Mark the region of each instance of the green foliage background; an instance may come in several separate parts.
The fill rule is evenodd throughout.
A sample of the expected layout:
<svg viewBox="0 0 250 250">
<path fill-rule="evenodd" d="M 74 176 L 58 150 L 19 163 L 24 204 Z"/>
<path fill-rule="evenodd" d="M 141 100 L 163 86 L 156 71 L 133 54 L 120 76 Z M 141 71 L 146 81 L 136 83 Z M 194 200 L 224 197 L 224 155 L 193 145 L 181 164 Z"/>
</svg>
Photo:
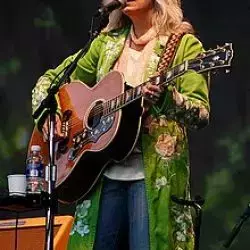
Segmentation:
<svg viewBox="0 0 250 250">
<path fill-rule="evenodd" d="M 249 4 L 245 1 L 235 4 L 225 0 L 204 2 L 192 0 L 184 2 L 185 15 L 194 25 L 200 38 L 206 48 L 229 42 L 234 42 L 235 56 L 232 71 L 229 75 L 221 74 L 212 77 L 211 94 L 211 123 L 209 127 L 200 132 L 190 132 L 190 153 L 192 174 L 191 179 L 192 192 L 193 196 L 199 194 L 206 199 L 204 210 L 201 237 L 201 250 L 223 249 L 222 245 L 233 226 L 250 201 L 250 186 L 249 182 L 250 170 L 250 161 L 249 144 L 250 140 L 248 71 L 250 65 L 248 57 L 250 50 L 248 44 L 250 38 L 249 25 Z M 69 1 L 30 0 L 23 2 L 4 1 L 3 6 L 0 10 L 0 103 L 1 111 L 0 134 L 0 190 L 2 195 L 7 192 L 7 174 L 24 172 L 27 146 L 33 127 L 31 112 L 31 90 L 37 79 L 46 69 L 54 67 L 65 57 L 81 48 L 87 40 L 91 17 L 98 4 L 98 0 L 85 1 L 75 0 Z M 250 241 L 248 236 L 250 232 L 249 223 L 245 224 L 231 249 L 236 250 L 249 249 Z M 72 213 L 72 207 L 60 206 L 60 213 Z M 0 212 L 1 217 L 11 216 Z"/>
</svg>

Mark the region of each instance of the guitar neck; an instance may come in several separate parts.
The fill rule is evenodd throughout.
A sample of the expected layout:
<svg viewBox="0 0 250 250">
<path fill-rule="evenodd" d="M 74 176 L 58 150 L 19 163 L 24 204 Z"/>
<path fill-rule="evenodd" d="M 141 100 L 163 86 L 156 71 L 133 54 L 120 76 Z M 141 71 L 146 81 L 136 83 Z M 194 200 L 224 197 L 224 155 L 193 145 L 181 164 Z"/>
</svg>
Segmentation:
<svg viewBox="0 0 250 250">
<path fill-rule="evenodd" d="M 148 81 L 141 84 L 136 87 L 128 89 L 128 90 L 116 97 L 110 100 L 109 100 L 103 104 L 104 115 L 109 115 L 114 112 L 115 112 L 142 97 L 143 93 L 142 92 L 143 86 L 150 82 L 154 82 L 158 85 L 162 85 L 166 87 L 171 84 L 171 81 L 175 79 L 177 77 L 185 73 L 188 69 L 188 61 L 185 61 L 185 62 L 170 69 L 164 74 L 158 75 L 153 77 Z"/>
</svg>

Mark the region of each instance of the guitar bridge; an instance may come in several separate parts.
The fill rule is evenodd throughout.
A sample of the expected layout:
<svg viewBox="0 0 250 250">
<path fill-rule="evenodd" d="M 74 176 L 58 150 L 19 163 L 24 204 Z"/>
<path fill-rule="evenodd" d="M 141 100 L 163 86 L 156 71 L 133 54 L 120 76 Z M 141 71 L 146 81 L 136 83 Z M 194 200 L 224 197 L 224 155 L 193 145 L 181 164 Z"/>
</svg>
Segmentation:
<svg viewBox="0 0 250 250">
<path fill-rule="evenodd" d="M 86 137 L 87 139 L 87 131 L 85 128 L 84 130 L 77 134 L 73 137 L 73 146 L 70 150 L 68 158 L 73 161 L 77 156 L 80 151 L 87 142 Z"/>
</svg>

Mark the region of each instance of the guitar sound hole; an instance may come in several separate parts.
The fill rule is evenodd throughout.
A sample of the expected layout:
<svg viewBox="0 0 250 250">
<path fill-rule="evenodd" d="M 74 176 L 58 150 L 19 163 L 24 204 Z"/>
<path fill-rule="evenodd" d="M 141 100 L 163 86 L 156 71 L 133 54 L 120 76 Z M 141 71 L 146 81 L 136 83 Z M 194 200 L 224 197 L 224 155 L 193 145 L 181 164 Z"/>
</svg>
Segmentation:
<svg viewBox="0 0 250 250">
<path fill-rule="evenodd" d="M 99 124 L 101 119 L 103 115 L 103 110 L 102 101 L 97 101 L 95 105 L 91 110 L 88 118 L 88 126 L 93 129 L 94 128 Z"/>
</svg>

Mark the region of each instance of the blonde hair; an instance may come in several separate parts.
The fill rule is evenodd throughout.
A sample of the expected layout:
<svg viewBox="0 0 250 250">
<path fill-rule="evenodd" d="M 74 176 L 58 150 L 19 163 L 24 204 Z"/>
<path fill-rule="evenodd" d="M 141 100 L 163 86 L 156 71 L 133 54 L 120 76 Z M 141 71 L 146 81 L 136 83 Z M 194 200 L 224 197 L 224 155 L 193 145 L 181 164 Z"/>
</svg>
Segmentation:
<svg viewBox="0 0 250 250">
<path fill-rule="evenodd" d="M 189 22 L 183 21 L 183 12 L 182 12 L 180 0 L 152 0 L 154 9 L 152 19 L 152 24 L 156 30 L 159 35 L 169 35 L 172 33 L 176 33 L 182 31 L 188 33 L 193 33 L 194 31 L 192 26 Z M 123 14 L 121 10 L 115 10 L 110 14 L 109 18 L 109 22 L 107 26 L 103 31 L 108 32 L 115 29 L 120 28 L 127 24 L 131 22 L 127 16 Z"/>
</svg>

